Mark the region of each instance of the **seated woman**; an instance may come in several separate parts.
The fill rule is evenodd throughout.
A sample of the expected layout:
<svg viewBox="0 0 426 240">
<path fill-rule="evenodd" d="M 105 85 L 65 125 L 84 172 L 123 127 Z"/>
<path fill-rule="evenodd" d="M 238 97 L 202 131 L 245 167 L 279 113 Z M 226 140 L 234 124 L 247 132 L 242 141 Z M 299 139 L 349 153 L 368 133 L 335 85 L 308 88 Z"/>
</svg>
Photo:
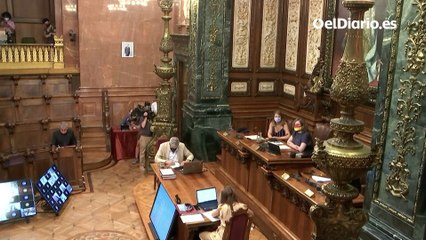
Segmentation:
<svg viewBox="0 0 426 240">
<path fill-rule="evenodd" d="M 207 231 L 201 232 L 199 236 L 201 240 L 221 240 L 226 226 L 226 222 L 231 218 L 232 212 L 236 211 L 240 209 L 247 209 L 246 204 L 240 203 L 237 201 L 236 196 L 232 187 L 230 186 L 225 186 L 220 195 L 220 203 L 217 209 L 213 210 L 212 215 L 214 217 L 219 217 L 220 221 L 220 224 L 216 230 L 211 232 Z"/>
<path fill-rule="evenodd" d="M 274 112 L 274 120 L 272 120 L 269 124 L 268 131 L 268 135 L 267 133 L 268 138 L 274 138 L 278 140 L 288 140 L 290 137 L 290 133 L 287 121 L 284 120 L 280 111 L 279 110 Z"/>
<path fill-rule="evenodd" d="M 309 131 L 305 130 L 305 123 L 303 119 L 299 118 L 298 118 L 294 120 L 294 131 L 290 138 L 288 139 L 287 144 L 290 147 L 295 150 L 304 155 L 308 155 L 312 154 L 314 145 L 312 139 L 311 135 Z"/>
</svg>

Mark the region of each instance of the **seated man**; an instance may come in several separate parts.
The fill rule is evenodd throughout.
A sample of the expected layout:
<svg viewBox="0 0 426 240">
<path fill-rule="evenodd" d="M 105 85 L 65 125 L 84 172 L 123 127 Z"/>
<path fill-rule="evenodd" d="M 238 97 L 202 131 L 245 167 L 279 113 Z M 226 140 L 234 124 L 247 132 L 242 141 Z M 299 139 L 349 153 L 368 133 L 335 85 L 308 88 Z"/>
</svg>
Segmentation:
<svg viewBox="0 0 426 240">
<path fill-rule="evenodd" d="M 53 152 L 57 147 L 69 146 L 76 145 L 77 143 L 76 139 L 72 130 L 73 129 L 68 129 L 68 124 L 65 122 L 61 122 L 59 128 L 53 132 L 52 139 L 52 143 L 51 143 Z"/>
<path fill-rule="evenodd" d="M 165 142 L 161 144 L 156 154 L 155 158 L 155 162 L 160 163 L 164 163 L 166 167 L 172 166 L 176 164 L 177 163 L 179 163 L 179 166 L 185 165 L 184 164 L 189 161 L 192 161 L 194 157 L 192 153 L 187 149 L 184 143 L 180 143 L 178 138 L 177 137 L 173 137 L 171 138 L 170 138 L 169 142 Z"/>
<path fill-rule="evenodd" d="M 293 149 L 300 153 L 302 153 L 307 156 L 311 155 L 313 150 L 314 146 L 311 135 L 310 134 L 304 127 L 304 120 L 299 118 L 296 118 L 294 122 L 294 131 L 293 133 L 288 140 L 287 143 L 288 146 Z"/>
</svg>

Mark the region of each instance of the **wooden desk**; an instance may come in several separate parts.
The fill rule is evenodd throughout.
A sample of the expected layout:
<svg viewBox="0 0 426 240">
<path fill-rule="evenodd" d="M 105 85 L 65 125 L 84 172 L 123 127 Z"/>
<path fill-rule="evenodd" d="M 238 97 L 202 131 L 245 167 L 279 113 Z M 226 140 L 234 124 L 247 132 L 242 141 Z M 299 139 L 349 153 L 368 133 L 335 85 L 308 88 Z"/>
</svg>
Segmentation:
<svg viewBox="0 0 426 240">
<path fill-rule="evenodd" d="M 137 140 L 138 130 L 122 130 L 116 127 L 112 127 L 111 138 L 111 152 L 114 159 L 117 160 L 128 159 L 135 158 L 135 149 L 137 144 L 138 138 Z"/>
<path fill-rule="evenodd" d="M 67 146 L 59 148 L 57 152 L 52 153 L 52 161 L 57 165 L 59 170 L 63 175 L 67 181 L 71 184 L 74 190 L 80 190 L 85 188 L 83 180 L 83 155 L 81 146 Z"/>
<path fill-rule="evenodd" d="M 156 163 L 150 164 L 155 175 L 155 181 L 162 184 L 175 205 L 176 203 L 175 195 L 179 195 L 182 203 L 189 203 L 194 205 L 197 203 L 196 198 L 196 190 L 198 189 L 210 187 L 216 187 L 217 193 L 221 192 L 223 188 L 222 184 L 208 169 L 202 173 L 198 174 L 194 174 L 184 175 L 180 173 L 176 173 L 177 177 L 176 179 L 168 180 L 162 179 L 159 170 L 159 166 Z M 185 224 L 181 221 L 180 216 L 175 222 L 176 226 L 176 230 L 175 235 L 176 239 L 186 240 L 187 239 L 193 239 L 194 233 L 199 227 L 204 226 L 213 225 L 218 224 L 211 222 L 206 217 L 204 222 Z M 145 228 L 149 231 L 148 223 L 144 221 Z M 149 236 L 152 234 L 148 234 Z"/>
<path fill-rule="evenodd" d="M 221 167 L 216 171 L 216 175 L 223 183 L 232 185 L 236 190 L 241 201 L 247 204 L 254 213 L 253 221 L 265 235 L 269 239 L 311 239 L 311 234 L 314 228 L 314 224 L 308 214 L 309 209 L 312 205 L 325 203 L 325 197 L 312 186 L 307 183 L 303 180 L 298 181 L 294 179 L 284 180 L 280 177 L 283 173 L 288 171 L 290 174 L 296 172 L 308 172 L 315 171 L 317 175 L 325 174 L 313 167 L 313 163 L 310 158 L 290 158 L 289 154 L 289 150 L 282 151 L 280 156 L 264 152 L 258 150 L 255 141 L 249 140 L 242 137 L 237 137 L 233 134 L 224 134 L 224 132 L 217 132 L 222 141 L 222 149 L 221 153 L 218 157 L 218 161 Z M 303 193 L 307 189 L 311 189 L 315 194 L 311 199 Z"/>
</svg>

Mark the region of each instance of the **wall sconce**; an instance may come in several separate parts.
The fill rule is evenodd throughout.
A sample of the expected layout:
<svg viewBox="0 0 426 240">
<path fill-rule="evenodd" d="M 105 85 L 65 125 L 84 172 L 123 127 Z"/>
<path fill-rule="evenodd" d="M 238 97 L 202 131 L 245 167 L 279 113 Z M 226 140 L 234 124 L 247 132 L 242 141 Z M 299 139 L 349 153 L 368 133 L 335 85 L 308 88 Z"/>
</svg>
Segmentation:
<svg viewBox="0 0 426 240">
<path fill-rule="evenodd" d="M 71 29 L 68 33 L 69 37 L 70 37 L 70 41 L 72 42 L 76 41 L 76 37 L 77 33 L 72 30 Z"/>
</svg>

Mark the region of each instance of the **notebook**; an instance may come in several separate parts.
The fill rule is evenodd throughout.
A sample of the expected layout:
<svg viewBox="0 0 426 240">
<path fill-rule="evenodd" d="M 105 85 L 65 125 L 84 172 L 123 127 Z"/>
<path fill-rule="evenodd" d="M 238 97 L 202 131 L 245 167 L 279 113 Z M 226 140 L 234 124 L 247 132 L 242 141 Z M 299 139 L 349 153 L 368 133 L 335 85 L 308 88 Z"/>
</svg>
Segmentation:
<svg viewBox="0 0 426 240">
<path fill-rule="evenodd" d="M 208 210 L 216 209 L 218 206 L 217 196 L 215 187 L 211 187 L 209 188 L 199 189 L 196 191 L 197 205 L 205 211 L 210 211 Z"/>
<path fill-rule="evenodd" d="M 275 144 L 268 142 L 268 151 L 273 154 L 280 155 L 281 155 L 281 150 L 279 146 Z"/>
<path fill-rule="evenodd" d="M 186 162 L 183 166 L 181 170 L 182 173 L 185 174 L 202 173 L 203 171 L 203 162 L 201 161 L 189 161 L 191 162 Z"/>
</svg>

